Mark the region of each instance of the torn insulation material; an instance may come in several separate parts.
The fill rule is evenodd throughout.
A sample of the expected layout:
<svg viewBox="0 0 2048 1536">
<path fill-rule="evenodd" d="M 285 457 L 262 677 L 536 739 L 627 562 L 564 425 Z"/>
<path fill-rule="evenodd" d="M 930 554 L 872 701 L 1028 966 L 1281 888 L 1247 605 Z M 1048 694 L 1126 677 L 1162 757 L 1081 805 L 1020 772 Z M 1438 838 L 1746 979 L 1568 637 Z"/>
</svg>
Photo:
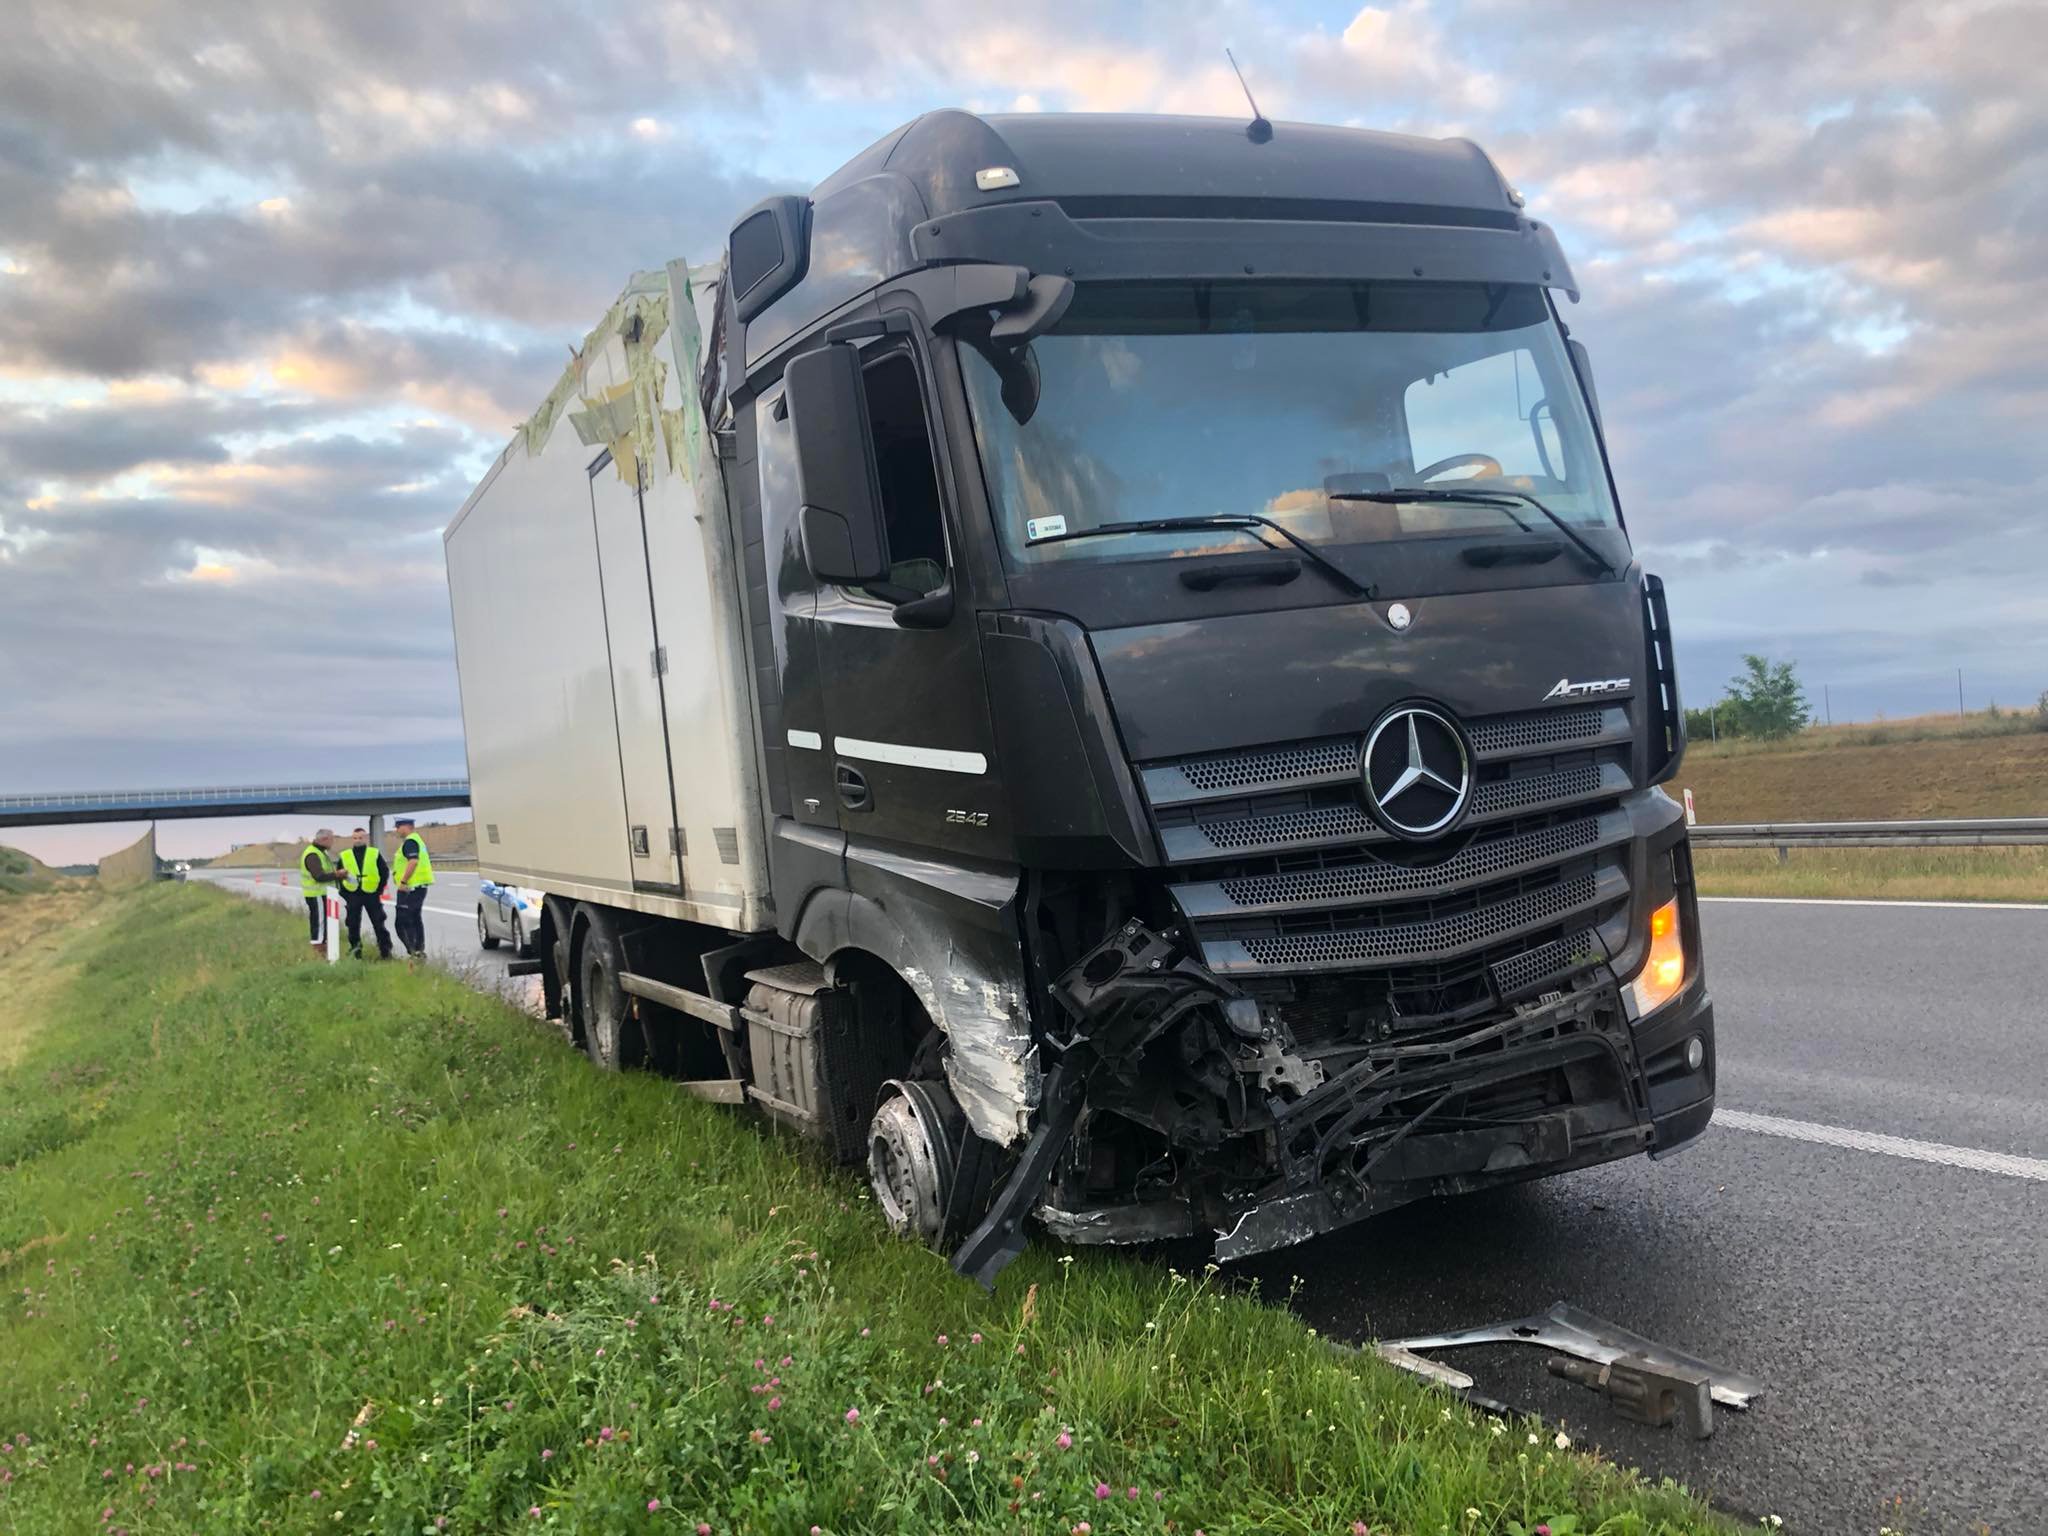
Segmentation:
<svg viewBox="0 0 2048 1536">
<path fill-rule="evenodd" d="M 653 457 L 668 370 L 656 347 L 669 327 L 669 277 L 666 271 L 638 273 L 584 340 L 545 399 L 518 434 L 528 457 L 539 455 L 571 401 L 581 408 L 570 412 L 570 424 L 585 445 L 609 447 L 619 478 L 638 482 L 640 464 Z"/>
</svg>

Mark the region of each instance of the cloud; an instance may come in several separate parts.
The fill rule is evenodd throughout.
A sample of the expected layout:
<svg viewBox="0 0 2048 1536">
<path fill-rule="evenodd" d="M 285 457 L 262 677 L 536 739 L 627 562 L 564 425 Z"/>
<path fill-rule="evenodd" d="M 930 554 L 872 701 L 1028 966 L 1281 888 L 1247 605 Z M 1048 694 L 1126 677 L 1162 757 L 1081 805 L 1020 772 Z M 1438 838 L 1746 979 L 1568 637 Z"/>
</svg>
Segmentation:
<svg viewBox="0 0 2048 1536">
<path fill-rule="evenodd" d="M 250 12 L 228 0 L 27 0 L 0 53 L 0 655 L 37 661 L 0 672 L 0 786 L 329 770 L 369 743 L 393 771 L 460 771 L 462 756 L 436 533 L 630 271 L 715 251 L 732 216 L 768 192 L 806 186 L 918 110 L 963 99 L 995 109 L 1246 111 L 1221 47 L 1232 44 L 1268 116 L 1473 135 L 1565 239 L 1586 294 L 1564 317 L 1593 353 L 1618 480 L 1638 547 L 1670 577 L 1687 677 L 1724 677 L 1741 650 L 1777 647 L 1872 692 L 1962 663 L 2013 699 L 2048 643 L 2042 501 L 2048 478 L 2048 105 L 2036 83 L 2048 22 L 2038 5 L 1739 1 L 1681 12 L 1612 0 L 1388 0 L 1313 21 L 1239 0 L 1061 1 L 1002 15 L 933 0 L 561 7 L 516 0 L 486 8 L 333 0 Z"/>
</svg>

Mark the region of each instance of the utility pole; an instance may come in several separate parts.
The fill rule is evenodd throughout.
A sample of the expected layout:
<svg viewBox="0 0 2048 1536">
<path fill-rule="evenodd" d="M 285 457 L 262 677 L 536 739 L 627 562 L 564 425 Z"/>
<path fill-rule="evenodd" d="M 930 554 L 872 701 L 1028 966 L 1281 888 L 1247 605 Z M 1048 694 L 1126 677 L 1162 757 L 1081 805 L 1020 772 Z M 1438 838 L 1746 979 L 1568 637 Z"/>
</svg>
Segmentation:
<svg viewBox="0 0 2048 1536">
<path fill-rule="evenodd" d="M 1718 740 L 1718 701 L 1710 703 L 1710 740 L 1717 744 Z"/>
<path fill-rule="evenodd" d="M 1829 685 L 1824 683 L 1823 687 L 1824 695 L 1824 708 L 1827 725 L 1832 726 L 1831 699 Z"/>
</svg>

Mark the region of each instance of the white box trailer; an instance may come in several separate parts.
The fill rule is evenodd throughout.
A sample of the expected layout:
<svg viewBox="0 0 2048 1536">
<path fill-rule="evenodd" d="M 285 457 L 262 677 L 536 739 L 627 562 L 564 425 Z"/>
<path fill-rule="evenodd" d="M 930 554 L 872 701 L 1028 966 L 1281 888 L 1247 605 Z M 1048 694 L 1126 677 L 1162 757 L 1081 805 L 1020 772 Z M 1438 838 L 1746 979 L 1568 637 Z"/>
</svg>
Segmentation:
<svg viewBox="0 0 2048 1536">
<path fill-rule="evenodd" d="M 635 276 L 451 522 L 444 535 L 481 871 L 486 878 L 610 906 L 753 933 L 773 925 L 733 533 L 703 409 L 705 369 L 718 376 L 713 334 L 719 269 L 674 265 Z"/>
</svg>

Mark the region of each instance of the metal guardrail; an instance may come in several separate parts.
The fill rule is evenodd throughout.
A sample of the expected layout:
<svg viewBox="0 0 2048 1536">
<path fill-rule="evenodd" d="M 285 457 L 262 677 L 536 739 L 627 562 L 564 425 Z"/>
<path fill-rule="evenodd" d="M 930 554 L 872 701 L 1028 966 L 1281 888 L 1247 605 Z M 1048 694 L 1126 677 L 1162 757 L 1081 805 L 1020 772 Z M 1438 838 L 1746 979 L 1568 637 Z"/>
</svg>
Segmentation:
<svg viewBox="0 0 2048 1536">
<path fill-rule="evenodd" d="M 1847 822 L 1802 822 L 1696 825 L 1688 830 L 1692 842 L 1703 847 L 1746 848 L 1777 848 L 1782 855 L 1790 848 L 1842 847 L 1875 848 L 1962 846 L 2003 847 L 2048 845 L 2048 817 L 2023 818 L 1953 819 Z"/>
</svg>

